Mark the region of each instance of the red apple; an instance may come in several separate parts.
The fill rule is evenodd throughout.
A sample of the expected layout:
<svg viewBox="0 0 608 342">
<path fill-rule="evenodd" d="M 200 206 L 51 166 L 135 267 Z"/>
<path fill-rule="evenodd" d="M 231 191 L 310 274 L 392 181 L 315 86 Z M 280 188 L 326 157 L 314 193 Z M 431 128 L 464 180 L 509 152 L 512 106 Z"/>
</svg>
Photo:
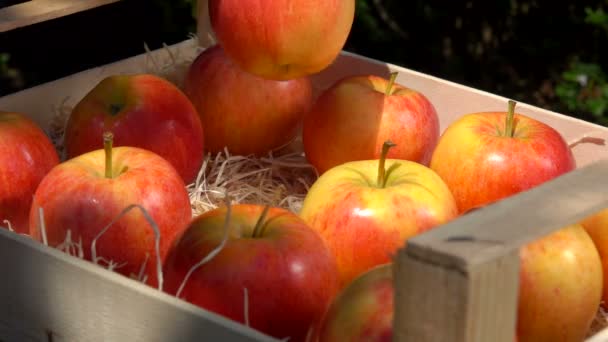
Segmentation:
<svg viewBox="0 0 608 342">
<path fill-rule="evenodd" d="M 602 261 L 603 279 L 604 287 L 602 297 L 602 305 L 606 308 L 608 308 L 608 209 L 604 209 L 588 217 L 581 221 L 581 224 L 593 241 Z"/>
<path fill-rule="evenodd" d="M 373 267 L 356 278 L 335 297 L 324 317 L 316 335 L 318 342 L 354 342 L 358 341 L 379 342 L 392 342 L 393 330 L 394 302 L 393 269 L 391 262 Z"/>
<path fill-rule="evenodd" d="M 340 164 L 351 161 L 378 159 L 383 142 L 389 139 L 398 145 L 390 151 L 388 158 L 408 160 L 427 165 L 439 136 L 439 122 L 435 108 L 427 98 L 421 93 L 393 82 L 397 74 L 393 73 L 389 80 L 375 75 L 359 76 L 349 76 L 338 81 L 321 94 L 308 115 L 304 119 L 302 138 L 307 159 L 320 173 Z"/>
<path fill-rule="evenodd" d="M 155 75 L 145 74 L 135 75 L 114 75 L 103 79 L 78 102 L 68 119 L 65 135 L 65 145 L 68 159 L 90 151 L 102 148 L 102 136 L 105 131 L 111 131 L 115 138 L 114 146 L 130 146 L 144 148 L 156 153 L 171 163 L 176 169 L 186 184 L 193 181 L 200 169 L 204 155 L 204 141 L 203 128 L 196 110 L 186 95 L 172 83 Z"/>
<path fill-rule="evenodd" d="M 568 145 L 558 131 L 546 124 L 535 119 L 514 112 L 515 102 L 509 101 L 509 112 L 483 112 L 467 114 L 452 123 L 442 134 L 432 156 L 430 167 L 441 176 L 454 195 L 460 212 L 463 213 L 472 208 L 488 204 L 531 188 L 572 170 L 576 167 L 573 155 Z"/>
<path fill-rule="evenodd" d="M 276 338 L 287 338 L 291 341 L 303 341 L 315 325 L 319 323 L 322 315 L 337 292 L 337 275 L 335 261 L 316 232 L 309 227 L 295 214 L 284 209 L 251 204 L 239 204 L 230 207 L 230 213 L 226 206 L 211 210 L 195 218 L 184 234 L 172 247 L 164 267 L 167 292 L 201 307 L 242 323 Z M 221 245 L 225 234 L 227 239 L 218 254 L 198 268 L 192 268 Z M 194 269 L 187 280 L 186 275 L 190 269 Z M 180 287 L 185 278 L 185 285 L 180 292 Z"/>
<path fill-rule="evenodd" d="M 35 122 L 22 113 L 0 112 L 0 164 L 0 227 L 10 226 L 15 232 L 26 235 L 29 231 L 29 213 L 33 195 L 41 180 L 51 169 L 59 163 L 58 153 L 47 135 Z"/>
<path fill-rule="evenodd" d="M 299 215 L 314 229 L 320 234 L 336 258 L 342 287 L 346 285 L 358 275 L 379 264 L 389 262 L 397 249 L 402 247 L 408 238 L 451 220 L 457 216 L 457 208 L 451 192 L 438 175 L 426 166 L 411 161 L 394 159 L 385 159 L 390 143 L 386 143 L 379 159 L 348 162 L 332 168 L 323 174 L 313 183 L 304 200 Z"/>
<path fill-rule="evenodd" d="M 199 113 L 205 130 L 205 146 L 207 151 L 214 153 L 221 152 L 226 147 L 233 154 L 247 155 L 251 154 L 262 155 L 286 144 L 295 138 L 299 124 L 312 105 L 312 82 L 306 77 L 283 81 L 266 80 L 244 71 L 226 56 L 221 46 L 216 45 L 201 52 L 190 66 L 185 81 L 185 91 Z"/>
<path fill-rule="evenodd" d="M 111 139 L 106 139 L 105 149 L 92 151 L 70 159 L 53 168 L 44 178 L 35 193 L 30 214 L 30 232 L 33 238 L 42 241 L 46 239 L 50 247 L 60 247 L 70 233 L 71 241 L 81 241 L 84 259 L 98 262 L 92 259 L 92 243 L 104 228 L 116 219 L 123 210 L 133 204 L 142 206 L 158 226 L 160 234 L 159 256 L 155 248 L 155 233 L 141 211 L 133 210 L 113 223 L 96 241 L 96 255 L 119 266 L 116 271 L 127 276 L 138 275 L 142 266 L 149 285 L 156 287 L 158 283 L 157 274 L 157 256 L 163 261 L 171 243 L 186 227 L 193 215 L 185 184 L 173 166 L 163 158 L 148 150 L 127 146 L 112 148 Z M 44 222 L 39 221 L 39 208 L 43 209 Z M 46 230 L 41 230 L 42 222 Z"/>
<path fill-rule="evenodd" d="M 209 14 L 211 25 L 219 43 L 226 49 L 226 53 L 240 65 L 244 70 L 264 78 L 280 80 L 294 79 L 319 72 L 333 62 L 343 47 L 350 32 L 354 20 L 355 0 L 278 0 L 270 1 L 248 0 L 209 0 Z"/>
<path fill-rule="evenodd" d="M 520 254 L 521 263 L 517 326 L 518 342 L 555 341 L 583 341 L 588 333 L 592 322 L 598 310 L 602 294 L 603 283 L 602 266 L 599 254 L 588 234 L 581 225 L 571 225 L 523 247 Z"/>
</svg>

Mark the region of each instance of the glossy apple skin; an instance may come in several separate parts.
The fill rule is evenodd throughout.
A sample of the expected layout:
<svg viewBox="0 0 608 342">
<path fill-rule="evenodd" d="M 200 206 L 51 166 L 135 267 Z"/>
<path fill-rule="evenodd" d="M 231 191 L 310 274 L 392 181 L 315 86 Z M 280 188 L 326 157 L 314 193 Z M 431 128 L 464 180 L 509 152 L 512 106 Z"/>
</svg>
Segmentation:
<svg viewBox="0 0 608 342">
<path fill-rule="evenodd" d="M 430 167 L 441 176 L 452 192 L 458 205 L 459 211 L 463 213 L 472 208 L 479 207 L 529 189 L 572 170 L 576 167 L 572 152 L 563 138 L 555 129 L 539 121 L 520 114 L 515 114 L 515 133 L 513 138 L 501 136 L 505 128 L 506 112 L 489 112 L 468 114 L 463 116 L 451 124 L 441 136 L 432 156 Z"/>
<path fill-rule="evenodd" d="M 208 4 L 211 25 L 219 44 L 225 48 L 228 55 L 245 70 L 263 78 L 279 80 L 293 79 L 317 73 L 334 61 L 343 47 L 350 32 L 354 20 L 355 0 L 281 0 L 269 1 L 247 0 L 210 0 Z"/>
<path fill-rule="evenodd" d="M 521 261 L 517 329 L 518 342 L 547 341 L 583 341 L 599 308 L 603 285 L 602 265 L 599 254 L 590 237 L 579 224 L 566 227 L 523 247 L 520 254 Z"/>
<path fill-rule="evenodd" d="M 22 234 L 29 234 L 29 213 L 33 195 L 43 177 L 55 166 L 59 163 L 58 153 L 47 135 L 35 122 L 22 113 L 0 112 L 0 227 L 8 227 L 4 220 L 9 221 L 12 229 L 16 232 Z"/>
<path fill-rule="evenodd" d="M 605 308 L 608 307 L 608 209 L 604 209 L 584 219 L 580 223 L 587 232 L 593 241 L 595 246 L 599 253 L 602 264 L 603 276 L 603 282 L 605 285 L 603 289 L 602 300 L 602 304 Z"/>
<path fill-rule="evenodd" d="M 114 75 L 103 79 L 90 90 L 75 106 L 68 120 L 65 133 L 65 146 L 68 159 L 93 150 L 103 148 L 102 136 L 105 131 L 111 131 L 114 136 L 114 146 L 131 146 L 147 149 L 158 154 L 170 162 L 176 169 L 186 184 L 193 181 L 198 173 L 204 156 L 204 132 L 197 111 L 186 95 L 174 85 L 165 79 L 150 74 L 138 74 L 136 75 Z"/>
<path fill-rule="evenodd" d="M 322 315 L 338 290 L 336 264 L 320 237 L 295 214 L 280 208 L 269 208 L 265 231 L 261 237 L 252 238 L 253 228 L 263 210 L 263 206 L 252 204 L 232 205 L 229 240 L 219 254 L 192 273 L 179 298 L 244 324 L 244 287 L 247 291 L 250 326 L 271 336 L 282 338 L 290 337 L 289 341 L 304 341 L 310 329 L 319 323 Z M 219 245 L 223 237 L 226 207 L 220 207 L 198 216 L 171 249 L 164 268 L 166 284 L 165 291 L 175 295 L 188 270 Z"/>
<path fill-rule="evenodd" d="M 314 229 L 321 235 L 336 259 L 342 288 L 358 275 L 379 264 L 389 262 L 397 249 L 405 245 L 406 239 L 449 221 L 457 216 L 457 208 L 451 192 L 439 176 L 427 167 L 415 162 L 403 160 L 387 159 L 385 168 L 392 171 L 387 173 L 386 188 L 377 187 L 378 161 L 374 160 L 348 162 L 328 170 L 313 183 L 304 200 L 299 215 Z"/>
<path fill-rule="evenodd" d="M 201 52 L 190 66 L 185 79 L 184 91 L 191 100 L 200 115 L 205 132 L 205 149 L 212 153 L 223 152 L 226 146 L 231 154 L 250 155 L 263 155 L 290 142 L 295 138 L 299 124 L 312 105 L 312 87 L 310 79 L 306 77 L 283 81 L 267 80 L 244 71 L 227 57 L 221 46 L 215 45 Z"/>
<path fill-rule="evenodd" d="M 304 118 L 302 137 L 304 149 L 307 159 L 321 174 L 330 168 L 346 162 L 359 160 L 378 159 L 384 142 L 390 140 L 397 145 L 389 151 L 388 158 L 411 160 L 427 166 L 439 136 L 439 123 L 436 111 L 431 102 L 421 93 L 395 83 L 391 94 L 386 96 L 387 79 L 372 75 L 346 77 L 336 82 L 321 94 L 308 115 Z"/>
<path fill-rule="evenodd" d="M 335 297 L 323 319 L 316 337 L 318 342 L 356 342 L 360 341 L 377 342 L 391 342 L 393 333 L 394 299 L 393 272 L 392 262 L 373 267 L 356 278 Z"/>
<path fill-rule="evenodd" d="M 133 204 L 138 204 L 144 207 L 158 226 L 160 231 L 160 256 L 163 261 L 171 243 L 187 226 L 192 217 L 192 211 L 185 185 L 176 170 L 163 158 L 147 150 L 133 147 L 118 147 L 113 149 L 113 168 L 114 178 L 104 178 L 105 155 L 103 150 L 92 151 L 61 163 L 50 171 L 41 182 L 35 194 L 30 214 L 30 234 L 35 240 L 42 241 L 39 217 L 39 208 L 43 208 L 48 246 L 56 247 L 64 241 L 68 230 L 71 231 L 72 241 L 78 241 L 81 237 L 85 260 L 91 260 L 91 243 L 98 233 L 127 207 Z M 138 273 L 148 254 L 150 259 L 146 262 L 145 272 L 150 286 L 157 287 L 155 240 L 154 231 L 139 209 L 134 209 L 120 219 L 98 239 L 96 247 L 97 255 L 120 264 L 127 263 L 115 271 L 127 276 Z"/>
</svg>

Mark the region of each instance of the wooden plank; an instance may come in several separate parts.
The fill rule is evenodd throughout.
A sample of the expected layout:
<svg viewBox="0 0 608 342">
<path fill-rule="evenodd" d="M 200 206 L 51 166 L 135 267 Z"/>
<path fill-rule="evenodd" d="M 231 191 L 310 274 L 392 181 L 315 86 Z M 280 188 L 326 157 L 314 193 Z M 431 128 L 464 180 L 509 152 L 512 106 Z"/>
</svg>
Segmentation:
<svg viewBox="0 0 608 342">
<path fill-rule="evenodd" d="M 121 0 L 32 0 L 27 2 L 7 7 L 0 9 L 0 32 L 4 32 L 68 15 L 87 10 L 97 7 L 117 2 Z"/>
<path fill-rule="evenodd" d="M 209 16 L 208 4 L 208 0 L 197 0 L 196 4 L 197 22 L 197 30 L 196 34 L 198 39 L 201 46 L 206 48 L 212 46 L 216 41 L 215 36 L 211 27 Z"/>
<path fill-rule="evenodd" d="M 515 296 L 519 280 L 517 269 L 519 248 L 565 226 L 579 222 L 586 217 L 608 207 L 608 159 L 603 159 L 566 174 L 530 190 L 483 208 L 408 240 L 407 246 L 399 251 L 396 261 L 396 293 L 395 328 L 397 341 L 453 341 L 458 342 L 513 341 L 514 326 L 517 302 Z"/>
<path fill-rule="evenodd" d="M 41 244 L 23 236 L 19 236 L 0 227 L 0 272 L 3 276 L 0 282 L 1 305 L 0 316 L 0 341 L 51 341 L 50 336 L 54 342 L 83 341 L 91 342 L 100 341 L 159 342 L 172 341 L 276 341 L 276 340 L 238 323 L 231 321 L 123 276 Z"/>
</svg>

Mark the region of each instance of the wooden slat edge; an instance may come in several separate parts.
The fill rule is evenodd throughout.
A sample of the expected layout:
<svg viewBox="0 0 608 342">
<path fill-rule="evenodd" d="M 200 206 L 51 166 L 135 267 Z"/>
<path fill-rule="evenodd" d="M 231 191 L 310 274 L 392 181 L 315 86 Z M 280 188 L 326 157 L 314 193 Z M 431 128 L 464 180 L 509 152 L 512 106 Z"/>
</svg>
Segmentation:
<svg viewBox="0 0 608 342">
<path fill-rule="evenodd" d="M 536 187 L 490 205 L 408 240 L 408 253 L 434 262 L 466 271 L 469 267 L 486 262 L 549 234 L 554 231 L 566 226 L 577 223 L 586 217 L 608 207 L 608 159 L 604 159 L 572 171 Z"/>
<path fill-rule="evenodd" d="M 0 340 L 9 341 L 19 340 L 46 341 L 50 332 L 56 341 L 111 341 L 150 342 L 207 340 L 214 341 L 276 341 L 271 338 L 252 329 L 202 309 L 145 285 L 34 241 L 27 237 L 17 235 L 0 227 L 0 272 L 3 276 L 0 287 Z"/>
<path fill-rule="evenodd" d="M 86 10 L 113 3 L 121 0 L 33 0 L 24 3 L 18 4 L 0 9 L 0 32 L 4 32 L 30 25 L 72 14 Z"/>
</svg>

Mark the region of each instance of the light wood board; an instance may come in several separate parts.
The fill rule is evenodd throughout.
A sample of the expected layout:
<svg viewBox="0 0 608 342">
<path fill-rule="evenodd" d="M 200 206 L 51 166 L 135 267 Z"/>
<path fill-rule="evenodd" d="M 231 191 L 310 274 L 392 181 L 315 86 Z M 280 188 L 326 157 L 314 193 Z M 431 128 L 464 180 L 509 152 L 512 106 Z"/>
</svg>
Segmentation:
<svg viewBox="0 0 608 342">
<path fill-rule="evenodd" d="M 58 18 L 79 12 L 120 1 L 121 0 L 33 0 L 7 7 L 0 9 L 0 32 L 10 31 L 18 28 Z"/>
<path fill-rule="evenodd" d="M 265 335 L 190 304 L 155 289 L 54 249 L 49 248 L 26 237 L 20 236 L 0 228 L 0 273 L 2 277 L 0 284 L 0 339 L 4 342 L 23 341 L 50 342 L 90 342 L 127 341 L 131 342 L 204 341 L 276 341 Z"/>
</svg>

